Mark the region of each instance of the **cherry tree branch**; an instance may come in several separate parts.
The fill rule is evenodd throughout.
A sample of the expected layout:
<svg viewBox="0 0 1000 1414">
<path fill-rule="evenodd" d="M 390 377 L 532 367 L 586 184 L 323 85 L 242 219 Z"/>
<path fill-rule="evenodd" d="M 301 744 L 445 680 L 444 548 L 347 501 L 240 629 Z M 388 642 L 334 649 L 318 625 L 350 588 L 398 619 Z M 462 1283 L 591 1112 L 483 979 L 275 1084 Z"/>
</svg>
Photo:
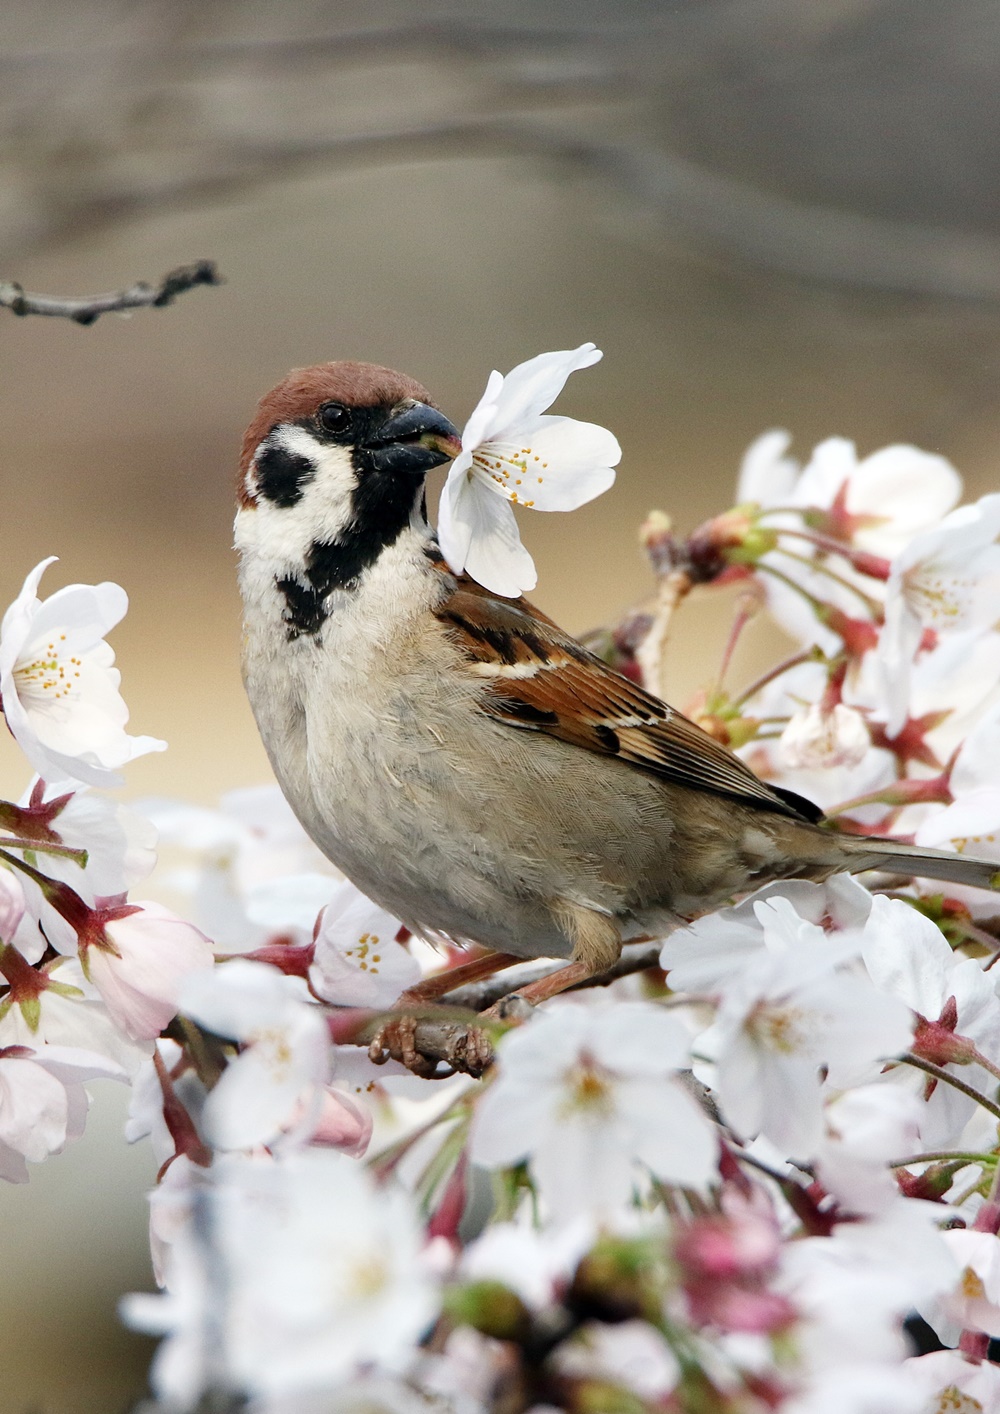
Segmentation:
<svg viewBox="0 0 1000 1414">
<path fill-rule="evenodd" d="M 122 313 L 141 308 L 162 308 L 172 303 L 180 295 L 200 285 L 221 285 L 223 281 L 213 261 L 202 260 L 170 270 L 156 285 L 141 280 L 124 289 L 96 296 L 60 297 L 26 292 L 18 282 L 0 280 L 0 308 L 6 308 L 19 317 L 34 315 L 65 318 L 84 326 L 92 324 L 104 313 Z"/>
</svg>

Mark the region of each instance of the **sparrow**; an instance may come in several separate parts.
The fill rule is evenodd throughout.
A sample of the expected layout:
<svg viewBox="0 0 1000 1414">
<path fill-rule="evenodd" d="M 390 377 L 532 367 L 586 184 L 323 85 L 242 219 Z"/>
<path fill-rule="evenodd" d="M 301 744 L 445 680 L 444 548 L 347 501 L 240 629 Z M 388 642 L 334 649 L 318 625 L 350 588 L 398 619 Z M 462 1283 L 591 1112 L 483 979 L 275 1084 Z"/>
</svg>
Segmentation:
<svg viewBox="0 0 1000 1414">
<path fill-rule="evenodd" d="M 578 977 L 607 970 L 629 938 L 655 937 L 768 881 L 880 869 L 988 888 L 997 884 L 997 864 L 889 840 L 842 835 L 822 826 L 822 813 L 807 800 L 758 778 L 745 763 L 677 711 L 604 663 L 525 599 L 503 599 L 448 568 L 426 515 L 425 477 L 460 447 L 459 433 L 417 381 L 382 366 L 340 360 L 294 371 L 262 398 L 241 446 L 235 531 L 244 614 L 243 674 L 253 713 L 279 784 L 315 845 L 361 890 L 420 936 L 477 944 L 522 958 L 569 958 Z"/>
</svg>

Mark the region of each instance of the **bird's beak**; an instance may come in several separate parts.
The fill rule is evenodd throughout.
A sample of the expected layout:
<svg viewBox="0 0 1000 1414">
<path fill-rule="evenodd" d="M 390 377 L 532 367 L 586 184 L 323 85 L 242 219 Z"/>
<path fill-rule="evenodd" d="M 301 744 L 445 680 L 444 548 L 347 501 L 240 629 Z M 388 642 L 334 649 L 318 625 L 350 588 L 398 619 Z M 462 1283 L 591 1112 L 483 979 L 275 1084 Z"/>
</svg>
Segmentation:
<svg viewBox="0 0 1000 1414">
<path fill-rule="evenodd" d="M 442 413 L 424 403 L 409 401 L 394 408 L 387 419 L 364 444 L 375 470 L 421 475 L 455 457 L 462 448 L 458 430 Z"/>
</svg>

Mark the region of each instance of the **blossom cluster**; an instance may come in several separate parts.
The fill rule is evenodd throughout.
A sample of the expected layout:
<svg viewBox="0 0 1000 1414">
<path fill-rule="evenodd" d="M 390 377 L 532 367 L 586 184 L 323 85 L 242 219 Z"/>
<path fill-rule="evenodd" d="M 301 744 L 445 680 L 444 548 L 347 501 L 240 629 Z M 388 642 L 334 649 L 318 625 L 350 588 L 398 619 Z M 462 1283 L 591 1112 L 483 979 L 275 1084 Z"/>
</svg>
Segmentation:
<svg viewBox="0 0 1000 1414">
<path fill-rule="evenodd" d="M 155 1294 L 133 1294 L 121 1308 L 130 1325 L 163 1336 L 150 1376 L 156 1400 L 173 1411 L 248 1406 L 256 1414 L 290 1411 L 623 1411 L 627 1414 L 934 1414 L 1000 1410 L 1000 1194 L 1000 915 L 993 892 L 886 875 L 774 883 L 633 950 L 633 972 L 500 1019 L 446 1003 L 479 957 L 424 943 L 342 877 L 311 843 L 274 785 L 235 791 L 213 809 L 160 798 L 126 806 L 108 794 L 129 761 L 164 744 L 131 734 L 107 635 L 128 607 L 120 587 L 73 585 L 38 600 L 46 560 L 31 573 L 0 627 L 0 691 L 6 724 L 33 774 L 19 800 L 0 804 L 0 1177 L 16 1182 L 82 1132 L 94 1080 L 132 1084 L 126 1140 L 151 1144 L 160 1171 L 149 1205 Z M 733 508 L 680 539 L 663 516 L 651 516 L 644 537 L 664 594 L 599 641 L 615 666 L 659 691 L 670 616 L 695 586 L 736 586 L 736 619 L 717 674 L 687 711 L 767 779 L 817 801 L 834 828 L 1000 859 L 1000 494 L 962 506 L 959 474 L 942 458 L 896 446 L 860 460 L 846 441 L 822 443 L 803 470 L 788 455 L 788 434 L 773 432 L 747 452 Z M 442 505 L 441 546 L 452 565 L 511 595 L 533 582 L 511 506 L 568 510 L 610 486 L 620 449 L 605 429 L 544 414 L 570 374 L 601 356 L 587 344 L 495 375 L 467 427 Z M 766 612 L 791 636 L 790 654 L 745 688 L 730 686 L 734 643 Z M 447 1062 L 420 1048 L 419 1023 L 478 1038 Z M 157 845 L 165 859 L 154 888 L 176 906 L 130 898 L 154 871 Z M 531 468 L 535 494 L 512 490 Z"/>
</svg>

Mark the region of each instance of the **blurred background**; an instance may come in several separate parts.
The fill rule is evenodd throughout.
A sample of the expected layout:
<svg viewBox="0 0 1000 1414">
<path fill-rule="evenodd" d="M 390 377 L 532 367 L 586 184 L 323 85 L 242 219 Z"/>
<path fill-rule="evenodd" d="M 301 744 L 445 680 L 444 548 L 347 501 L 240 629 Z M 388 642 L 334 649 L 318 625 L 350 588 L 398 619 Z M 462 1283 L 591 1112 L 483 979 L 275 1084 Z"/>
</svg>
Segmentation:
<svg viewBox="0 0 1000 1414">
<path fill-rule="evenodd" d="M 653 505 L 687 528 L 730 503 L 742 450 L 765 428 L 787 426 L 800 456 L 833 432 L 856 439 L 862 453 L 902 440 L 948 455 L 977 495 L 1000 484 L 1000 9 L 989 0 L 342 0 L 48 0 L 0 8 L 0 275 L 36 292 L 88 295 L 202 256 L 217 260 L 227 285 L 188 293 L 172 307 L 86 327 L 0 311 L 0 468 L 5 536 L 0 599 L 5 604 L 40 557 L 59 554 L 44 587 L 110 578 L 127 587 L 133 608 L 114 638 L 134 730 L 168 738 L 171 749 L 129 769 L 129 795 L 176 794 L 210 803 L 223 791 L 269 778 L 238 678 L 239 617 L 231 549 L 231 484 L 237 444 L 257 398 L 291 366 L 345 355 L 391 364 L 419 377 L 461 424 L 493 369 L 592 338 L 606 351 L 603 364 L 574 378 L 557 409 L 611 426 L 625 450 L 615 490 L 572 517 L 525 517 L 524 535 L 540 566 L 539 604 L 573 631 L 608 620 L 650 588 L 635 529 Z M 116 1326 L 116 1295 L 149 1284 L 143 1191 L 153 1178 L 148 1153 L 121 1145 L 122 1096 L 97 1091 L 87 1139 L 0 1195 L 0 1410 L 77 1414 L 121 1409 L 141 1387 L 149 1346 Z M 693 598 L 678 619 L 669 658 L 673 700 L 682 704 L 716 663 L 730 612 L 723 598 Z M 0 740 L 0 786 L 16 795 L 25 783 L 19 755 Z M 774 646 L 763 626 L 747 637 L 738 673 Z"/>
</svg>

